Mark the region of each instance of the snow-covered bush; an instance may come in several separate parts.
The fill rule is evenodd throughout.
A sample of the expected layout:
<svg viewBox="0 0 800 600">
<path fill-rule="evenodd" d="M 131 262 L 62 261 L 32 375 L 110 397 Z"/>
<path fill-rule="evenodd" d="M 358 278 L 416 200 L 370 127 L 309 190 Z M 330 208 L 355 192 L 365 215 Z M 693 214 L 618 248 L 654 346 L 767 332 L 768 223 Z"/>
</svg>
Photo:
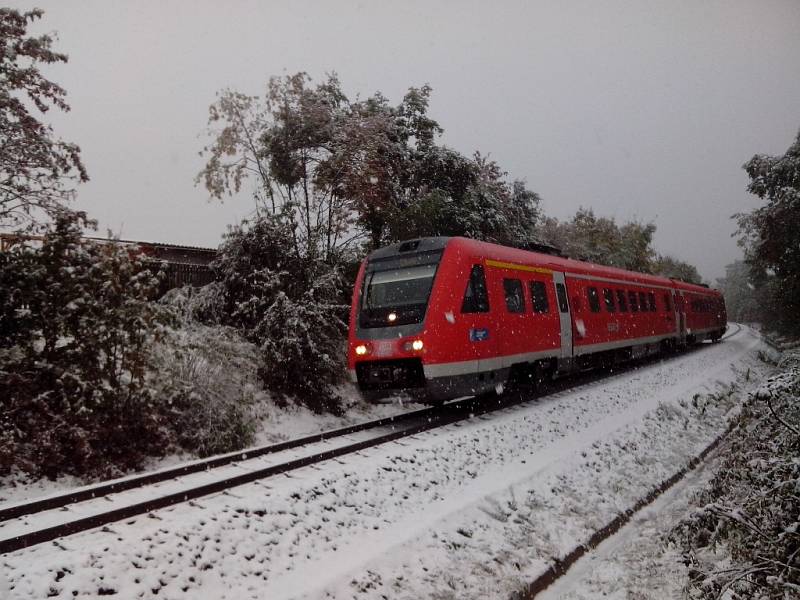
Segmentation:
<svg viewBox="0 0 800 600">
<path fill-rule="evenodd" d="M 79 238 L 88 221 L 81 213 L 62 213 L 39 247 L 18 245 L 0 255 L 0 435 L 0 472 L 15 466 L 29 472 L 52 476 L 65 471 L 73 474 L 112 472 L 137 466 L 145 454 L 158 454 L 168 443 L 166 416 L 147 387 L 148 347 L 152 343 L 158 314 L 148 299 L 158 281 L 124 250 L 114 245 L 84 244 Z"/>
<path fill-rule="evenodd" d="M 725 460 L 709 488 L 701 493 L 697 503 L 702 507 L 676 528 L 672 536 L 683 548 L 686 561 L 690 568 L 689 597 L 735 600 L 767 599 L 772 600 L 800 597 L 800 457 L 800 352 L 784 358 L 782 372 L 770 378 L 750 397 L 739 418 L 739 428 L 732 436 Z"/>
<path fill-rule="evenodd" d="M 342 381 L 345 370 L 345 340 L 347 307 L 341 300 L 342 278 L 336 267 L 310 257 L 297 256 L 291 241 L 293 229 L 291 223 L 268 215 L 232 229 L 212 265 L 222 288 L 220 313 L 223 323 L 235 327 L 250 341 L 259 347 L 261 355 L 260 376 L 268 390 L 278 398 L 294 398 L 316 411 L 339 411 L 340 405 L 334 387 Z"/>
<path fill-rule="evenodd" d="M 220 285 L 174 291 L 160 305 L 151 299 L 159 283 L 146 267 L 119 245 L 82 242 L 81 231 L 88 222 L 82 214 L 63 214 L 39 246 L 23 244 L 0 254 L 0 473 L 15 468 L 37 475 L 54 476 L 64 473 L 91 476 L 114 476 L 140 467 L 145 459 L 178 448 L 200 455 L 239 449 L 252 442 L 256 425 L 255 404 L 262 394 L 259 380 L 260 350 L 230 327 L 200 325 L 195 318 L 218 319 Z"/>
<path fill-rule="evenodd" d="M 220 282 L 213 282 L 202 287 L 186 286 L 172 289 L 166 292 L 159 301 L 162 305 L 170 307 L 175 313 L 182 325 L 190 325 L 199 323 L 212 324 L 220 324 L 226 319 L 223 313 L 224 307 L 224 288 Z"/>
<path fill-rule="evenodd" d="M 339 314 L 341 307 L 325 299 L 325 295 L 335 291 L 330 280 L 335 275 L 328 273 L 299 299 L 293 299 L 283 292 L 279 292 L 268 307 L 254 332 L 261 343 L 262 364 L 260 370 L 261 377 L 267 387 L 275 393 L 290 397 L 296 397 L 312 409 L 340 413 L 340 401 L 332 386 L 340 382 L 344 371 L 343 356 L 345 352 L 343 330 L 344 325 Z"/>
<path fill-rule="evenodd" d="M 220 325 L 203 325 L 194 318 L 198 312 L 209 308 L 208 299 L 215 294 L 214 283 L 199 290 L 189 287 L 170 291 L 160 302 L 172 312 L 173 322 L 162 330 L 162 334 L 154 344 L 152 358 L 151 385 L 158 395 L 167 402 L 172 413 L 171 425 L 175 432 L 175 442 L 183 449 L 202 456 L 237 450 L 252 444 L 257 422 L 257 409 L 264 396 L 258 376 L 259 364 L 259 350 L 255 345 L 245 340 L 235 329 Z"/>
</svg>

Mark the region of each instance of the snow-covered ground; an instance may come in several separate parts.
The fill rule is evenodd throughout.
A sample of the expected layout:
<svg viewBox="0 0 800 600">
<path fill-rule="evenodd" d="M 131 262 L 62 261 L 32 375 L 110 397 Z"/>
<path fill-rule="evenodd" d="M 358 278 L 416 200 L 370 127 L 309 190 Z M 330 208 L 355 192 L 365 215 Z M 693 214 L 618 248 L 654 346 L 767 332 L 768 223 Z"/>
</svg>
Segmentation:
<svg viewBox="0 0 800 600">
<path fill-rule="evenodd" d="M 768 371 L 755 355 L 760 346 L 757 336 L 747 328 L 722 343 L 486 416 L 425 433 L 284 476 L 244 486 L 211 497 L 0 558 L 0 598 L 87 597 L 113 593 L 122 598 L 320 598 L 506 598 L 544 570 L 555 557 L 562 556 L 681 467 L 723 431 L 732 412 L 737 410 L 744 390 Z M 603 571 L 608 574 L 625 566 L 616 562 Z M 664 578 L 679 586 L 680 574 Z M 622 578 L 608 575 L 620 589 Z"/>
<path fill-rule="evenodd" d="M 536 600 L 593 600 L 600 597 L 610 600 L 659 600 L 684 598 L 687 574 L 680 551 L 665 541 L 672 528 L 695 509 L 693 502 L 696 489 L 706 486 L 720 463 L 720 453 L 714 451 L 709 458 L 651 504 L 634 515 L 631 521 L 611 537 L 581 559 L 558 581 L 538 596 Z"/>
<path fill-rule="evenodd" d="M 422 404 L 411 402 L 399 396 L 378 404 L 362 402 L 353 386 L 345 386 L 340 392 L 346 400 L 347 409 L 344 415 L 316 414 L 303 405 L 294 404 L 278 407 L 270 399 L 264 399 L 258 411 L 260 415 L 255 446 L 268 445 L 350 425 L 426 408 Z M 42 478 L 32 478 L 21 472 L 15 471 L 0 479 L 0 507 L 22 501 L 60 493 L 83 486 L 87 483 L 74 476 L 66 475 L 53 480 Z M 198 460 L 185 452 L 151 460 L 145 466 L 144 471 L 154 471 Z"/>
</svg>

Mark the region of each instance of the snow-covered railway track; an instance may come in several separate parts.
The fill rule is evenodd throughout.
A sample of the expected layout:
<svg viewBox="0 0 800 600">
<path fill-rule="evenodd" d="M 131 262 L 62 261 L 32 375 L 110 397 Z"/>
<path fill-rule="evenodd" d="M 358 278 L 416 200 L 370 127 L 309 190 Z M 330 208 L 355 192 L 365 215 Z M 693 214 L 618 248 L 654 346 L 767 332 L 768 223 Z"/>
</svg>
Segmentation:
<svg viewBox="0 0 800 600">
<path fill-rule="evenodd" d="M 613 519 L 592 532 L 585 541 L 577 545 L 570 551 L 552 562 L 547 569 L 517 592 L 512 595 L 512 600 L 532 600 L 543 595 L 548 598 L 552 596 L 550 588 L 556 584 L 563 584 L 562 580 L 568 578 L 570 570 L 579 560 L 616 534 L 633 519 L 636 514 L 646 507 L 652 504 L 701 464 L 735 428 L 735 422 L 731 422 L 729 426 L 683 466 L 651 489 L 632 506 L 616 515 Z M 727 333 L 722 339 L 733 337 L 741 331 L 742 325 L 734 324 L 736 329 Z"/>
<path fill-rule="evenodd" d="M 237 486 L 281 474 L 415 434 L 497 408 L 497 404 L 481 406 L 474 401 L 464 400 L 446 406 L 444 410 L 429 408 L 351 426 L 273 445 L 196 462 L 178 467 L 86 487 L 75 491 L 29 502 L 18 503 L 0 510 L 0 554 L 10 552 L 111 523 L 212 494 L 223 492 Z"/>
<path fill-rule="evenodd" d="M 231 488 L 305 467 L 466 419 L 511 407 L 535 399 L 529 391 L 518 394 L 508 394 L 501 398 L 473 398 L 456 401 L 439 408 L 429 408 L 351 426 L 281 443 L 193 462 L 177 467 L 85 487 L 67 493 L 15 504 L 0 509 L 0 555 L 76 533 L 127 519 L 173 505 L 217 493 L 224 493 Z M 612 375 L 596 372 L 558 382 L 548 391 L 550 396 L 568 389 L 578 389 L 621 375 L 631 367 L 619 369 Z M 725 337 L 736 335 L 742 329 L 737 325 L 737 329 L 728 333 Z"/>
<path fill-rule="evenodd" d="M 685 477 L 688 472 L 696 468 L 724 439 L 734 428 L 730 427 L 716 438 L 686 465 L 651 490 L 631 507 L 620 513 L 612 520 L 593 532 L 586 541 L 576 546 L 568 553 L 554 562 L 540 575 L 512 596 L 512 600 L 533 600 L 567 575 L 569 571 L 580 559 L 616 534 L 640 511 L 655 501 Z"/>
</svg>

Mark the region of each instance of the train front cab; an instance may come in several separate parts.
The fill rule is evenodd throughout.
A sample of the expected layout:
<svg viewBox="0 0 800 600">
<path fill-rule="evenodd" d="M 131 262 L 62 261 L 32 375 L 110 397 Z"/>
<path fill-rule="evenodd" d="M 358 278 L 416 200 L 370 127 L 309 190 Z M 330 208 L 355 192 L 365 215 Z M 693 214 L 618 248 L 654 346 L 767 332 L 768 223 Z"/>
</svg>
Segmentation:
<svg viewBox="0 0 800 600">
<path fill-rule="evenodd" d="M 459 396 L 479 393 L 495 387 L 502 379 L 501 371 L 481 372 L 496 353 L 498 339 L 493 315 L 490 311 L 484 261 L 465 257 L 462 244 L 450 238 L 422 238 L 382 248 L 369 255 L 362 265 L 356 284 L 350 316 L 349 357 L 350 374 L 364 397 L 373 401 L 402 391 L 421 400 L 434 402 Z"/>
<path fill-rule="evenodd" d="M 362 266 L 356 285 L 350 319 L 349 359 L 352 378 L 366 398 L 375 399 L 388 396 L 401 389 L 426 401 L 436 401 L 500 389 L 515 372 L 571 355 L 571 322 L 563 275 L 550 269 L 486 258 L 485 254 L 476 250 L 475 242 L 458 238 L 425 238 L 385 248 L 372 253 Z"/>
<path fill-rule="evenodd" d="M 435 281 L 439 280 L 438 273 L 442 256 L 447 245 L 448 238 L 423 238 L 389 246 L 378 250 L 369 255 L 362 265 L 356 282 L 350 316 L 348 359 L 351 377 L 367 399 L 376 399 L 390 395 L 401 389 L 415 395 L 424 395 L 426 386 L 423 368 L 423 357 L 428 350 L 426 346 L 425 322 Z"/>
</svg>

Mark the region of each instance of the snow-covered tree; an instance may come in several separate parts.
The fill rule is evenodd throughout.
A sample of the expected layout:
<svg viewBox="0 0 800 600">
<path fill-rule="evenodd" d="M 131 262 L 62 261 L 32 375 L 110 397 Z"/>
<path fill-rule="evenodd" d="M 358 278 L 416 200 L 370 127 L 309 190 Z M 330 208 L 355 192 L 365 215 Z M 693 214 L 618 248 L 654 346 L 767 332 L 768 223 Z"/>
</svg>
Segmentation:
<svg viewBox="0 0 800 600">
<path fill-rule="evenodd" d="M 569 257 L 646 273 L 652 273 L 655 252 L 652 246 L 652 239 L 657 227 L 651 223 L 627 222 L 620 226 L 613 218 L 597 217 L 592 209 L 580 208 L 570 221 L 561 222 L 554 218 L 545 218 L 539 230 L 540 237 L 547 243 L 558 248 Z"/>
<path fill-rule="evenodd" d="M 690 574 L 685 597 L 701 600 L 784 600 L 798 597 L 800 585 L 800 463 L 797 459 L 800 449 L 800 355 L 789 351 L 778 366 L 779 372 L 773 375 L 751 395 L 736 418 L 736 425 L 720 455 L 720 466 L 706 489 L 700 491 L 695 501 L 698 507 L 673 530 L 671 538 L 681 546 Z"/>
<path fill-rule="evenodd" d="M 192 317 L 196 315 L 213 316 L 218 309 L 219 285 L 193 300 L 191 310 L 179 307 L 179 302 L 153 303 L 159 280 L 128 248 L 112 243 L 96 243 L 80 238 L 83 229 L 94 225 L 80 212 L 63 211 L 47 231 L 42 242 L 21 243 L 0 254 L 0 473 L 15 467 L 37 475 L 54 476 L 64 472 L 78 475 L 111 476 L 140 467 L 144 459 L 177 447 L 198 454 L 236 450 L 252 441 L 255 419 L 252 409 L 261 392 L 258 382 L 259 350 L 230 328 L 201 326 Z"/>
<path fill-rule="evenodd" d="M 364 100 L 348 101 L 335 75 L 313 88 L 309 76 L 300 73 L 282 78 L 271 78 L 264 99 L 224 90 L 211 107 L 209 123 L 212 142 L 204 151 L 208 162 L 197 178 L 216 199 L 239 192 L 248 178 L 253 180 L 259 214 L 279 215 L 291 225 L 297 255 L 331 262 L 331 257 L 364 242 L 372 249 L 397 240 L 424 235 L 463 235 L 516 245 L 531 240 L 539 209 L 539 197 L 520 182 L 507 183 L 499 165 L 478 155 L 470 159 L 435 142 L 443 129 L 428 114 L 431 87 L 410 88 L 399 105 L 393 105 L 379 92 Z"/>
<path fill-rule="evenodd" d="M 722 292 L 725 299 L 728 318 L 733 321 L 740 322 L 763 322 L 762 296 L 763 290 L 756 289 L 757 279 L 752 272 L 751 268 L 746 262 L 739 260 L 726 266 L 726 272 L 725 277 L 717 279 L 716 285 Z"/>
<path fill-rule="evenodd" d="M 739 225 L 740 243 L 744 248 L 747 261 L 755 272 L 755 278 L 763 289 L 765 317 L 771 327 L 789 333 L 800 334 L 800 323 L 796 317 L 800 312 L 800 245 L 797 233 L 800 228 L 800 132 L 794 142 L 783 156 L 756 155 L 743 166 L 751 180 L 747 190 L 767 202 L 750 213 L 736 215 Z"/>
<path fill-rule="evenodd" d="M 167 444 L 163 419 L 147 386 L 148 350 L 157 316 L 148 300 L 158 281 L 124 250 L 114 245 L 86 244 L 80 238 L 83 228 L 90 224 L 81 213 L 63 212 L 45 236 L 40 248 L 20 244 L 0 254 L 0 404 L 2 422 L 0 437 L 0 470 L 14 466 L 50 476 L 62 471 L 79 473 L 137 466 L 144 454 L 157 453 Z"/>
<path fill-rule="evenodd" d="M 440 162 L 441 172 L 456 185 L 449 188 L 435 187 L 431 189 L 424 188 L 418 197 L 406 203 L 404 207 L 395 211 L 387 221 L 386 242 L 393 242 L 420 236 L 461 236 L 513 246 L 521 246 L 538 241 L 537 227 L 540 215 L 540 197 L 528 189 L 522 181 L 507 182 L 504 173 L 496 162 L 489 160 L 477 153 L 471 160 L 446 149 L 439 153 L 446 156 L 446 160 Z"/>
<path fill-rule="evenodd" d="M 347 309 L 342 292 L 344 285 L 338 269 L 317 259 L 297 256 L 292 246 L 293 229 L 285 220 L 268 214 L 233 228 L 228 234 L 213 265 L 220 291 L 222 323 L 236 328 L 250 341 L 259 347 L 262 357 L 259 374 L 266 387 L 277 396 L 296 398 L 315 410 L 337 410 L 339 405 L 333 388 L 342 380 L 346 368 L 343 364 Z"/>
<path fill-rule="evenodd" d="M 34 112 L 46 113 L 52 107 L 67 111 L 69 107 L 65 100 L 66 92 L 62 87 L 41 75 L 40 68 L 41 64 L 67 63 L 67 56 L 52 49 L 53 39 L 50 35 L 29 36 L 27 31 L 29 24 L 42 17 L 43 11 L 36 9 L 22 13 L 10 8 L 0 8 L 0 226 L 17 228 L 41 225 L 65 207 L 66 202 L 71 199 L 75 184 L 89 180 L 80 158 L 80 150 L 77 145 L 56 139 L 50 126 L 42 122 Z"/>
<path fill-rule="evenodd" d="M 251 182 L 258 215 L 268 214 L 286 221 L 292 228 L 290 242 L 296 255 L 327 260 L 342 247 L 352 243 L 350 232 L 353 216 L 349 198 L 344 198 L 330 180 L 326 167 L 335 149 L 335 139 L 348 115 L 348 104 L 335 75 L 313 88 L 307 74 L 300 73 L 283 78 L 271 77 L 264 98 L 249 96 L 230 90 L 219 92 L 217 101 L 210 106 L 209 133 L 213 142 L 203 150 L 208 162 L 197 177 L 214 198 L 220 199 L 239 192 L 247 180 Z"/>
<path fill-rule="evenodd" d="M 702 283 L 702 278 L 695 266 L 674 257 L 667 255 L 658 255 L 653 263 L 652 269 L 652 273 L 658 275 L 697 284 Z"/>
</svg>

